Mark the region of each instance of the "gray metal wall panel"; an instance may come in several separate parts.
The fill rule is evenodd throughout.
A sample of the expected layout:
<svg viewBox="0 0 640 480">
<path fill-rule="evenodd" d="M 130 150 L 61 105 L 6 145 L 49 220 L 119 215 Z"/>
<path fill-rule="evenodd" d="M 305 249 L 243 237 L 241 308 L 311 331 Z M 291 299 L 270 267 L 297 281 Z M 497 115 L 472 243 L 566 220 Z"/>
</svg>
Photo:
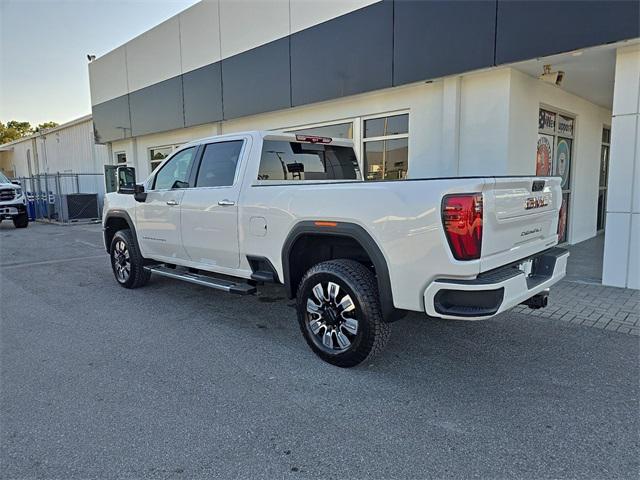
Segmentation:
<svg viewBox="0 0 640 480">
<path fill-rule="evenodd" d="M 183 75 L 184 112 L 185 120 L 185 127 L 223 120 L 222 100 L 222 87 L 221 66 L 221 62 L 217 62 L 184 74 Z"/>
<path fill-rule="evenodd" d="M 496 48 L 496 65 L 515 61 L 529 59 L 622 40 L 640 36 L 640 2 L 633 0 L 585 0 L 565 1 L 531 0 L 522 1 L 498 0 Z"/>
<path fill-rule="evenodd" d="M 92 106 L 92 115 L 96 140 L 99 143 L 104 143 L 112 141 L 131 137 L 131 126 L 129 108 L 129 96 L 125 95 L 102 103 Z"/>
<path fill-rule="evenodd" d="M 222 60 L 223 102 L 225 119 L 231 119 L 258 113 L 283 109 L 291 106 L 290 95 L 290 67 L 289 38 L 283 38 L 231 57 Z"/>
<path fill-rule="evenodd" d="M 393 38 L 393 1 L 383 1 L 307 29 L 291 35 L 291 72 L 292 102 L 294 106 L 385 88 L 392 86 Z"/>
<path fill-rule="evenodd" d="M 398 85 L 460 73 L 493 65 L 494 56 L 496 0 L 445 1 L 404 0 L 395 2 L 394 23 L 394 85 Z"/>
<path fill-rule="evenodd" d="M 151 133 L 171 130 L 184 127 L 184 112 L 182 90 L 182 77 L 178 76 L 144 88 L 129 94 L 130 100 L 131 120 L 133 135 L 137 136 Z"/>
</svg>

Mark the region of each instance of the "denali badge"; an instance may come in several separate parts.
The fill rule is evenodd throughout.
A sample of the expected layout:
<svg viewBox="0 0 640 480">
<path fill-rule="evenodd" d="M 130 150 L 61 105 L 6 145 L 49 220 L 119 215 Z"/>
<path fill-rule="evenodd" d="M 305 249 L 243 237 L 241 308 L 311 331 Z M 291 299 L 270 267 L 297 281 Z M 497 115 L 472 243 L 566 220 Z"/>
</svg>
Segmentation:
<svg viewBox="0 0 640 480">
<path fill-rule="evenodd" d="M 525 205 L 525 210 L 534 209 L 544 207 L 548 205 L 548 200 L 546 196 L 537 196 L 533 197 L 526 198 Z"/>
<path fill-rule="evenodd" d="M 542 231 L 541 228 L 536 228 L 532 230 L 526 230 L 522 232 L 521 233 L 521 237 L 527 236 L 532 234 L 539 233 Z"/>
</svg>

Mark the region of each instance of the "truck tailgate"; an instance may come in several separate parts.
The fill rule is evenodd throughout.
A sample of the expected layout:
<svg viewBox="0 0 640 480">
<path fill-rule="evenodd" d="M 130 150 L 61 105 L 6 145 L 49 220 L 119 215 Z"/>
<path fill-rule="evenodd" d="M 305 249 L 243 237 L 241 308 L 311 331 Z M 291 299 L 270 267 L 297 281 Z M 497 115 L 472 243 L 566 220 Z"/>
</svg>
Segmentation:
<svg viewBox="0 0 640 480">
<path fill-rule="evenodd" d="M 558 220 L 562 197 L 560 178 L 538 177 L 515 177 L 507 178 L 497 177 L 488 180 L 483 193 L 484 208 L 482 253 L 481 258 L 481 271 L 486 271 L 526 257 L 557 244 L 557 234 Z"/>
</svg>

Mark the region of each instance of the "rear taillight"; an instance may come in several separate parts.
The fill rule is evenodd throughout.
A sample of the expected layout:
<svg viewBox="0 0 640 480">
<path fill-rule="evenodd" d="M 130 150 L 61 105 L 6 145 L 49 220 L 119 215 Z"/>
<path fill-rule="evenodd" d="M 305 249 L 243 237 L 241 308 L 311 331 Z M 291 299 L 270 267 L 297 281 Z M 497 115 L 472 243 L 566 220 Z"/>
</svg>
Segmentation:
<svg viewBox="0 0 640 480">
<path fill-rule="evenodd" d="M 482 195 L 478 193 L 471 194 L 457 194 L 444 196 L 442 204 L 442 219 L 447 239 L 454 257 L 458 260 L 470 260 L 479 259 L 481 254 L 483 222 L 483 210 Z"/>
</svg>

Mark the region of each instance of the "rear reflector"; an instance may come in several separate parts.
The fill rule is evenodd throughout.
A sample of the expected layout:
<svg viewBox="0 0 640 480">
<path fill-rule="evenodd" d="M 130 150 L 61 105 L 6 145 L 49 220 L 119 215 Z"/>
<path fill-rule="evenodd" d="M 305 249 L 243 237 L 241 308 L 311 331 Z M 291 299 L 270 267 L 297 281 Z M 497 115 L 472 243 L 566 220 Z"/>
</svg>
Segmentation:
<svg viewBox="0 0 640 480">
<path fill-rule="evenodd" d="M 471 194 L 457 194 L 444 196 L 442 204 L 442 219 L 447 239 L 453 255 L 458 260 L 470 260 L 479 259 L 481 254 L 483 222 L 483 210 L 482 195 L 478 193 Z"/>
<path fill-rule="evenodd" d="M 328 137 L 315 136 L 303 135 L 296 135 L 296 140 L 298 141 L 305 142 L 309 142 L 314 144 L 317 143 L 327 144 L 332 142 L 332 138 Z"/>
</svg>

